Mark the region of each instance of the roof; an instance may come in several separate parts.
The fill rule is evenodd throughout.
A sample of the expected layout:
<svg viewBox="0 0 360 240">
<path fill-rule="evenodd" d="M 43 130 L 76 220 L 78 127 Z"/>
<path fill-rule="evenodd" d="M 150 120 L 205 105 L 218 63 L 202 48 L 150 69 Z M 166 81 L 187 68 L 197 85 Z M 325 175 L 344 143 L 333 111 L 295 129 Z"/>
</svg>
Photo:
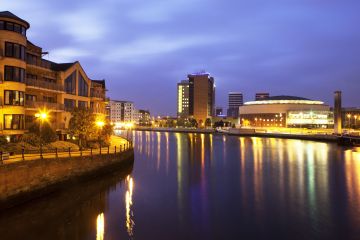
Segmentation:
<svg viewBox="0 0 360 240">
<path fill-rule="evenodd" d="M 306 98 L 294 96 L 280 95 L 279 96 L 275 96 L 267 97 L 266 100 L 311 100 Z M 256 100 L 258 101 L 262 101 L 265 99 L 260 99 L 262 100 Z"/>
<path fill-rule="evenodd" d="M 26 25 L 26 28 L 29 28 L 30 26 L 30 24 L 26 21 L 20 18 L 12 13 L 8 11 L 4 11 L 0 12 L 0 17 L 8 18 L 13 19 L 19 21 L 20 21 Z"/>
<path fill-rule="evenodd" d="M 74 65 L 77 62 L 69 63 L 61 63 L 61 64 L 53 62 L 50 61 L 51 65 L 51 69 L 55 71 L 65 71 Z"/>
<path fill-rule="evenodd" d="M 104 89 L 106 88 L 105 81 L 106 80 L 90 80 L 93 82 L 99 84 L 101 84 Z"/>
</svg>

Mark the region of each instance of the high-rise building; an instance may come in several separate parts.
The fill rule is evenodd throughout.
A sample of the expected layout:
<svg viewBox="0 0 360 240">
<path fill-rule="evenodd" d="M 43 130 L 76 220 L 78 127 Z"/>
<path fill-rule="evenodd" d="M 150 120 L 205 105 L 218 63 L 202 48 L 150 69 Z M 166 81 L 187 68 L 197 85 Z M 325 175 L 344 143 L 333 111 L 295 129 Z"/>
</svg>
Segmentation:
<svg viewBox="0 0 360 240">
<path fill-rule="evenodd" d="M 189 81 L 189 115 L 191 116 L 198 122 L 199 126 L 204 126 L 206 119 L 214 116 L 215 107 L 215 90 L 214 79 L 209 73 L 202 72 L 188 75 Z"/>
<path fill-rule="evenodd" d="M 114 123 L 127 123 L 134 122 L 135 120 L 134 115 L 136 115 L 134 105 L 134 103 L 129 101 L 125 101 L 111 100 L 109 105 L 110 107 L 110 121 Z"/>
<path fill-rule="evenodd" d="M 105 118 L 106 114 L 105 106 L 106 104 L 106 89 L 104 80 L 93 80 L 89 78 L 79 62 L 63 63 L 57 63 L 43 59 L 42 56 L 47 53 L 40 47 L 35 45 L 27 40 L 27 34 L 30 24 L 24 20 L 7 11 L 0 12 L 0 135 L 5 135 L 10 139 L 14 139 L 26 132 L 26 130 L 34 124 L 39 111 L 47 111 L 48 122 L 61 138 L 66 136 L 72 110 L 76 107 L 81 108 L 90 108 L 97 117 Z"/>
<path fill-rule="evenodd" d="M 180 117 L 186 118 L 189 117 L 189 82 L 188 80 L 184 80 L 177 84 L 177 116 Z"/>
<path fill-rule="evenodd" d="M 255 96 L 255 101 L 262 100 L 264 100 L 270 97 L 270 94 L 268 93 L 262 92 L 260 93 L 256 93 Z"/>
<path fill-rule="evenodd" d="M 239 92 L 230 92 L 228 95 L 228 109 L 227 116 L 229 117 L 238 118 L 239 114 L 239 107 L 243 105 L 243 94 Z"/>
</svg>

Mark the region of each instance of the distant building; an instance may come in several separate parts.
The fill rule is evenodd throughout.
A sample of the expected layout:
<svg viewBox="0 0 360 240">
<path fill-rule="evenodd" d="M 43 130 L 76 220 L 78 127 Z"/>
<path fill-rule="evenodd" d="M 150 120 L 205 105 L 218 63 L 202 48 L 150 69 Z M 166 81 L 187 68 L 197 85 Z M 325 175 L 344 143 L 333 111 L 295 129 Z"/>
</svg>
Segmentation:
<svg viewBox="0 0 360 240">
<path fill-rule="evenodd" d="M 189 82 L 188 80 L 184 80 L 177 84 L 177 116 L 179 117 L 188 118 L 189 116 Z"/>
<path fill-rule="evenodd" d="M 215 107 L 215 90 L 214 79 L 209 73 L 202 72 L 188 75 L 189 81 L 189 115 L 193 117 L 197 122 L 200 127 L 204 126 L 207 118 L 214 116 L 215 110 L 214 105 Z"/>
<path fill-rule="evenodd" d="M 239 107 L 243 105 L 243 94 L 239 92 L 230 92 L 228 95 L 228 109 L 227 116 L 229 117 L 238 118 L 239 116 Z"/>
<path fill-rule="evenodd" d="M 223 116 L 224 115 L 223 112 L 223 108 L 221 107 L 216 107 L 215 112 L 216 116 Z"/>
<path fill-rule="evenodd" d="M 244 105 L 240 107 L 240 122 L 241 126 L 266 127 L 310 127 L 308 128 L 332 127 L 334 123 L 334 118 L 333 113 L 328 105 L 326 105 L 321 101 L 310 100 L 305 98 L 290 96 L 274 96 L 263 100 L 253 101 L 244 103 Z"/>
<path fill-rule="evenodd" d="M 114 123 L 129 122 L 134 122 L 134 116 L 135 112 L 134 103 L 129 101 L 123 101 L 111 100 L 109 104 L 110 110 L 110 121 Z"/>
<path fill-rule="evenodd" d="M 255 96 L 255 101 L 268 99 L 270 96 L 270 94 L 268 93 L 261 92 L 263 93 L 256 93 Z"/>
<path fill-rule="evenodd" d="M 138 110 L 139 114 L 139 125 L 142 126 L 151 126 L 151 120 L 150 111 L 148 110 Z"/>
</svg>

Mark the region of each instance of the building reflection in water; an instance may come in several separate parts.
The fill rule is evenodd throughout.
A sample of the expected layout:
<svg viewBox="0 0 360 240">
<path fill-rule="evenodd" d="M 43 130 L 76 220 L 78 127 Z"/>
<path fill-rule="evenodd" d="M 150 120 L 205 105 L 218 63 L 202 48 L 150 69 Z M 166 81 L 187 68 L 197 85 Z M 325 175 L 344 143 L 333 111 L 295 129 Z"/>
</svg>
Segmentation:
<svg viewBox="0 0 360 240">
<path fill-rule="evenodd" d="M 161 134 L 160 132 L 156 132 L 157 138 L 157 161 L 156 168 L 158 172 L 160 167 L 161 151 Z"/>
<path fill-rule="evenodd" d="M 133 201 L 133 193 L 134 183 L 133 179 L 130 175 L 126 177 L 127 190 L 125 194 L 125 198 L 126 216 L 126 227 L 129 237 L 132 237 L 133 235 L 134 225 L 135 225 L 133 217 L 134 217 L 132 209 Z"/>
<path fill-rule="evenodd" d="M 96 227 L 97 231 L 96 236 L 96 240 L 104 240 L 105 223 L 104 217 L 104 213 L 100 213 L 97 217 L 96 222 Z"/>
</svg>

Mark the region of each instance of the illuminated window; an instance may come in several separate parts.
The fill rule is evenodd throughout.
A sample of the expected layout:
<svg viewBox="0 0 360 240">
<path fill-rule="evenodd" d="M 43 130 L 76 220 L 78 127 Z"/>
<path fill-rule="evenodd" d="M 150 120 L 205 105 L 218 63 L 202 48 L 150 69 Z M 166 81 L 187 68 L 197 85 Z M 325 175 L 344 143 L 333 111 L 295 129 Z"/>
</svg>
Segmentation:
<svg viewBox="0 0 360 240">
<path fill-rule="evenodd" d="M 20 106 L 24 106 L 24 92 L 18 91 L 9 90 L 5 90 L 4 93 L 4 104 L 7 105 Z"/>
<path fill-rule="evenodd" d="M 24 115 L 18 114 L 5 114 L 4 117 L 4 129 L 7 130 L 20 130 L 24 129 Z"/>
</svg>

